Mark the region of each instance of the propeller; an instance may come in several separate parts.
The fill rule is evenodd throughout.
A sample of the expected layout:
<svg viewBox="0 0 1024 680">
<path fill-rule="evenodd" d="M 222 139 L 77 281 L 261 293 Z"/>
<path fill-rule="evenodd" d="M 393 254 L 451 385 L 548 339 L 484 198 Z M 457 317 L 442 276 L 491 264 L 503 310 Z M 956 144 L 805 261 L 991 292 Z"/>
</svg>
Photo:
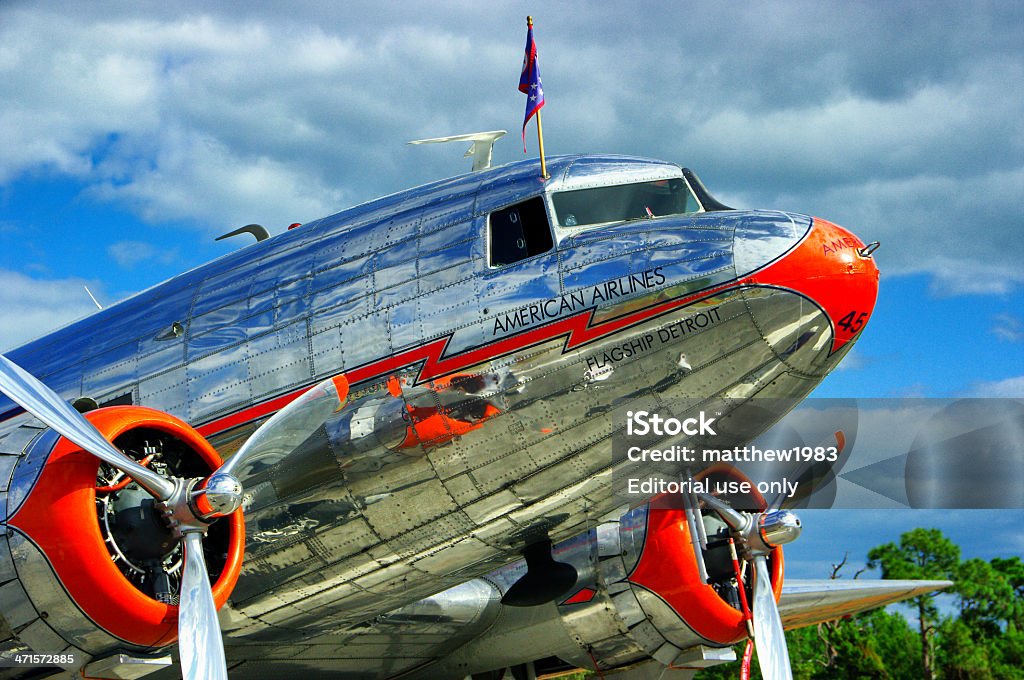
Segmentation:
<svg viewBox="0 0 1024 680">
<path fill-rule="evenodd" d="M 792 679 L 792 673 L 784 630 L 772 589 L 766 557 L 761 555 L 754 558 L 753 618 L 754 638 L 761 675 L 765 680 Z"/>
<path fill-rule="evenodd" d="M 165 516 L 184 546 L 185 561 L 179 599 L 178 640 L 184 678 L 227 679 L 227 673 L 222 638 L 202 547 L 202 538 L 212 521 L 233 511 L 241 504 L 241 485 L 229 475 L 221 474 L 217 480 L 186 479 L 175 477 L 164 477 L 132 460 L 108 441 L 88 420 L 41 382 L 5 357 L 0 354 L 0 390 L 52 429 L 94 456 L 128 475 L 157 500 Z"/>
<path fill-rule="evenodd" d="M 215 605 L 203 555 L 200 531 L 187 531 L 184 535 L 185 561 L 179 601 L 179 631 L 184 629 L 192 632 L 190 645 L 178 644 L 183 676 L 187 678 L 215 678 L 226 677 L 226 662 Z"/>
<path fill-rule="evenodd" d="M 770 510 L 759 513 L 740 512 L 720 499 L 707 494 L 698 494 L 708 507 L 714 510 L 730 528 L 735 540 L 741 548 L 743 559 L 749 563 L 753 571 L 752 633 L 762 677 L 766 680 L 792 680 L 792 673 L 784 631 L 771 583 L 767 557 L 775 547 L 792 541 L 799 537 L 801 530 L 800 519 L 793 513 L 786 510 Z M 737 587 L 744 587 L 741 581 Z"/>
<path fill-rule="evenodd" d="M 185 558 L 179 598 L 178 639 L 183 678 L 226 680 L 227 672 L 222 638 L 202 547 L 202 539 L 211 524 L 241 507 L 244 492 L 239 478 L 245 479 L 261 466 L 272 465 L 285 457 L 319 427 L 342 409 L 347 402 L 349 384 L 343 375 L 330 378 L 304 392 L 260 426 L 243 444 L 237 453 L 205 479 L 165 477 L 137 463 L 115 447 L 79 412 L 33 376 L 0 354 L 0 390 L 52 429 L 81 448 L 130 477 L 157 500 L 159 508 L 183 546 Z"/>
<path fill-rule="evenodd" d="M 144 467 L 128 457 L 106 440 L 100 432 L 69 404 L 27 372 L 0 354 L 0 390 L 55 431 L 101 460 L 131 476 L 148 492 L 159 500 L 166 500 L 174 493 L 174 483 Z"/>
</svg>

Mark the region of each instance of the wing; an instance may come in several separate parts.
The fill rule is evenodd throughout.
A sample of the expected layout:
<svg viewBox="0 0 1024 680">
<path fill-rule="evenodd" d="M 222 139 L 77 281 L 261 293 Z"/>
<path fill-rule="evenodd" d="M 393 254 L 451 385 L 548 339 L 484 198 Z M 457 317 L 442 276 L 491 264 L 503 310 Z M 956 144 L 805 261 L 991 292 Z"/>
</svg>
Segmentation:
<svg viewBox="0 0 1024 680">
<path fill-rule="evenodd" d="M 951 581 L 876 580 L 786 580 L 779 605 L 784 628 L 791 629 L 803 627 L 861 612 L 953 586 Z"/>
</svg>

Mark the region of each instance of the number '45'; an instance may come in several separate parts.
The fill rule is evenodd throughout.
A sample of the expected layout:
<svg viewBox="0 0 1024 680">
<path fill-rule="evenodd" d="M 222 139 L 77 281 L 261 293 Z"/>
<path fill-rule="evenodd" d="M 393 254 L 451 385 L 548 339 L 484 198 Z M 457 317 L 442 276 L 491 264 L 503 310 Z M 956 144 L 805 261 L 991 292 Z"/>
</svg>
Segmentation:
<svg viewBox="0 0 1024 680">
<path fill-rule="evenodd" d="M 839 327 L 850 333 L 855 333 L 861 329 L 866 320 L 869 312 L 858 312 L 855 310 L 850 312 L 836 323 Z"/>
</svg>

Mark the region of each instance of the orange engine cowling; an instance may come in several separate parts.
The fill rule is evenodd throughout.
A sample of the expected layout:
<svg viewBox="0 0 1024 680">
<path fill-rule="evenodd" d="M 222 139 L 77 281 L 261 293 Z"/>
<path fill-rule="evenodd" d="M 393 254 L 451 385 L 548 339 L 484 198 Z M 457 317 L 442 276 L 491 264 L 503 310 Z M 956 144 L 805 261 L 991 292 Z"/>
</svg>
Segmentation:
<svg viewBox="0 0 1024 680">
<path fill-rule="evenodd" d="M 588 667 L 600 662 L 602 668 L 619 668 L 647 659 L 654 659 L 667 666 L 677 665 L 695 650 L 725 648 L 747 637 L 747 631 L 727 542 L 728 530 L 708 536 L 708 547 L 701 552 L 709 578 L 703 579 L 697 560 L 697 552 L 684 510 L 673 506 L 678 499 L 663 498 L 598 525 L 589 540 L 566 550 L 557 557 L 576 566 L 581 576 L 575 588 L 557 605 L 561 621 L 580 648 L 572 653 L 559 652 L 563 659 Z M 776 546 L 769 557 L 770 578 L 776 602 L 781 595 L 784 567 L 782 549 Z M 714 513 L 705 510 L 702 516 L 708 530 L 715 529 Z M 763 504 L 762 498 L 736 499 L 738 505 Z M 741 585 L 750 593 L 752 579 L 748 568 Z M 727 660 L 723 654 L 715 663 Z"/>
<path fill-rule="evenodd" d="M 26 598 L 50 631 L 71 646 L 94 655 L 118 648 L 153 649 L 173 643 L 177 636 L 177 596 L 182 567 L 180 542 L 162 516 L 159 503 L 117 472 L 52 430 L 22 426 L 20 435 L 0 442 L 25 441 L 21 451 L 3 451 L 19 455 L 7 496 L 7 541 L 11 554 L 0 548 L 0 563 L 7 560 L 21 586 L 15 595 Z M 220 457 L 209 443 L 190 426 L 168 414 L 144 407 L 116 406 L 92 411 L 84 415 L 105 437 L 129 455 L 162 473 L 184 477 L 204 477 L 220 466 Z M 203 543 L 217 608 L 225 603 L 239 577 L 244 549 L 244 520 L 240 509 L 223 521 L 212 524 Z"/>
</svg>

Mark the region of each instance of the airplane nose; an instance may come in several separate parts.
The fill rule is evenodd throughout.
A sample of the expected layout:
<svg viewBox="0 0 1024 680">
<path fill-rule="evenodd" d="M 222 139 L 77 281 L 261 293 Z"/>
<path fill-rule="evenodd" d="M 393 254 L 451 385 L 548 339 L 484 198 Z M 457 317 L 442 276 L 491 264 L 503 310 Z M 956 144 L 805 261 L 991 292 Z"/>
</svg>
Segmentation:
<svg viewBox="0 0 1024 680">
<path fill-rule="evenodd" d="M 745 283 L 795 291 L 814 303 L 826 313 L 831 323 L 833 335 L 830 354 L 834 353 L 855 338 L 871 317 L 877 297 L 879 277 L 879 271 L 871 254 L 878 247 L 878 243 L 866 244 L 848 230 L 826 220 L 813 217 L 811 226 L 806 235 L 798 244 L 744 278 Z M 742 228 L 737 228 L 737 251 L 741 249 L 740 242 L 750 238 L 763 238 L 763 234 L 745 234 Z"/>
</svg>

